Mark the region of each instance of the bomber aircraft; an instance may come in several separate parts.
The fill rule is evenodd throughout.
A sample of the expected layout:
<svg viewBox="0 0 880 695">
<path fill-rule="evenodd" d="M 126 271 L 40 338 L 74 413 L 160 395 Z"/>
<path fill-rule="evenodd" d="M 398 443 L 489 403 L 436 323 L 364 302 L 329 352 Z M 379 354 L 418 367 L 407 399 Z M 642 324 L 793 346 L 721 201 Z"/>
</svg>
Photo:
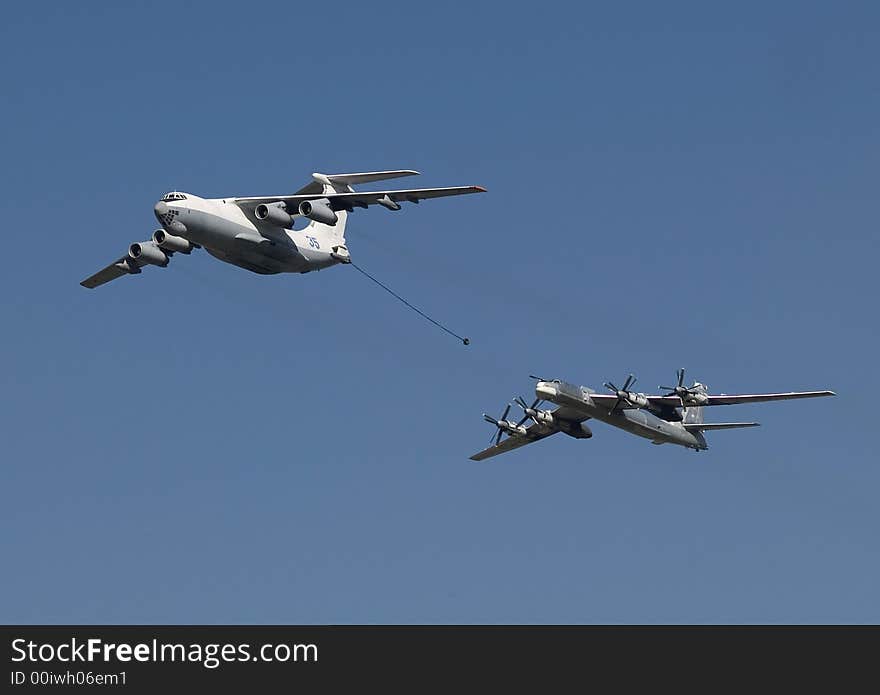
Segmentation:
<svg viewBox="0 0 880 695">
<path fill-rule="evenodd" d="M 536 377 L 535 400 L 530 405 L 519 396 L 513 402 L 523 410 L 523 417 L 518 421 L 507 420 L 512 405 L 510 402 L 499 419 L 483 414 L 484 419 L 496 427 L 492 446 L 471 456 L 471 460 L 480 461 L 562 432 L 577 439 L 591 438 L 593 433 L 584 421 L 593 418 L 649 440 L 654 444 L 675 444 L 697 451 L 709 449 L 703 432 L 759 426 L 756 422 L 703 423 L 703 407 L 710 406 L 830 396 L 837 395 L 829 390 L 745 395 L 710 394 L 704 384 L 696 382 L 688 388 L 684 384 L 684 369 L 679 369 L 676 387 L 658 387 L 669 391 L 665 394 L 649 395 L 631 391 L 636 379 L 631 373 L 620 388 L 608 381 L 604 385 L 611 393 L 599 393 L 585 386 L 577 386 L 557 379 L 551 380 Z M 541 403 L 546 400 L 559 406 L 552 410 L 540 409 Z"/>
<path fill-rule="evenodd" d="M 146 265 L 167 266 L 172 255 L 176 252 L 188 254 L 195 248 L 202 248 L 218 259 L 259 274 L 305 273 L 352 261 L 344 239 L 347 214 L 358 208 L 380 205 L 390 210 L 400 210 L 403 202 L 417 203 L 425 199 L 484 192 L 484 188 L 476 186 L 355 192 L 353 185 L 419 174 L 411 169 L 373 172 L 340 174 L 312 174 L 313 180 L 294 194 L 253 197 L 204 198 L 188 193 L 170 192 L 154 205 L 154 212 L 161 225 L 148 240 L 131 244 L 126 255 L 81 282 L 84 287 L 93 288 L 125 275 L 140 273 Z M 296 218 L 305 218 L 310 220 L 304 230 L 293 230 Z"/>
</svg>

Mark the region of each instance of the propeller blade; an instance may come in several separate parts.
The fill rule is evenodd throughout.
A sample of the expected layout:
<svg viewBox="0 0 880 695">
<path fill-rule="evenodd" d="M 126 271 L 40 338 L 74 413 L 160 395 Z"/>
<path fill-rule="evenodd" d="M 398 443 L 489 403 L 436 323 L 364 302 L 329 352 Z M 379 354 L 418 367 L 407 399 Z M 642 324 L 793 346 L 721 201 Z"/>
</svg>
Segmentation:
<svg viewBox="0 0 880 695">
<path fill-rule="evenodd" d="M 503 432 L 503 431 L 499 426 L 498 430 L 497 435 L 494 441 L 495 441 L 495 446 L 499 446 L 500 442 Z"/>
<path fill-rule="evenodd" d="M 486 422 L 493 424 L 497 426 L 498 425 L 498 421 L 494 418 L 484 413 L 483 412 L 483 417 Z"/>
<path fill-rule="evenodd" d="M 629 375 L 626 380 L 622 389 L 623 391 L 627 391 L 631 385 L 635 382 L 635 378 L 633 374 L 629 374 Z"/>
<path fill-rule="evenodd" d="M 506 420 L 508 415 L 511 408 L 511 404 L 509 402 L 506 407 L 503 414 L 500 419 L 502 421 Z"/>
<path fill-rule="evenodd" d="M 677 379 L 677 386 L 667 386 L 659 385 L 657 389 L 664 389 L 669 391 L 665 396 L 678 395 L 681 399 L 681 392 L 684 391 L 690 392 L 690 389 L 683 387 L 683 383 L 685 371 L 683 367 L 676 371 Z"/>
<path fill-rule="evenodd" d="M 608 389 L 615 393 L 619 390 L 613 383 L 609 381 L 604 383 L 604 386 Z"/>
<path fill-rule="evenodd" d="M 529 411 L 534 411 L 544 401 L 537 397 L 530 406 L 521 396 L 517 396 L 514 400 L 517 405 L 523 410 L 524 415 L 520 421 L 516 423 L 517 428 L 525 423 L 525 421 L 530 419 L 537 424 L 539 422 L 533 414 L 529 414 Z"/>
</svg>

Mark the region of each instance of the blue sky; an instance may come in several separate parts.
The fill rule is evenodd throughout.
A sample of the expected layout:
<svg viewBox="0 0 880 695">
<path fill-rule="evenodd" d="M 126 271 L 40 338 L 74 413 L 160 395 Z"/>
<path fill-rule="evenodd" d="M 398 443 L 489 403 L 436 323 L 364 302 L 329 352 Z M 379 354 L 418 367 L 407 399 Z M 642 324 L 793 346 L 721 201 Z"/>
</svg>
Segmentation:
<svg viewBox="0 0 880 695">
<path fill-rule="evenodd" d="M 878 123 L 880 119 L 879 10 L 874 3 L 607 3 L 315 4 L 257 3 L 27 3 L 8 8 L 0 32 L 5 259 L 2 277 L 0 543 L 4 561 L 0 621 L 32 623 L 667 622 L 880 622 L 876 431 Z M 473 341 L 467 349 L 399 305 L 348 267 L 305 276 L 258 277 L 199 254 L 89 292 L 76 284 L 156 228 L 151 205 L 168 189 L 218 196 L 293 192 L 314 172 L 392 169 L 420 169 L 419 185 L 484 184 L 487 194 L 354 214 L 346 235 L 356 262 Z M 644 389 L 670 382 L 680 366 L 718 392 L 834 388 L 838 398 L 713 410 L 712 420 L 759 419 L 758 430 L 714 433 L 706 454 L 655 446 L 598 423 L 590 442 L 558 437 L 479 465 L 466 459 L 490 438 L 481 411 L 499 411 L 513 395 L 531 396 L 530 372 L 596 386 L 635 371 Z"/>
</svg>

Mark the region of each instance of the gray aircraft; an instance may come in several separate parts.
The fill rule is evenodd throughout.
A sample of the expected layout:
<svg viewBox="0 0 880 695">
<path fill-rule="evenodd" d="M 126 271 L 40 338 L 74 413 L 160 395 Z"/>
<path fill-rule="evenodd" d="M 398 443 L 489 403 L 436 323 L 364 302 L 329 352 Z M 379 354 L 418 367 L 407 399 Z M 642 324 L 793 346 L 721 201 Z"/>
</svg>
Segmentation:
<svg viewBox="0 0 880 695">
<path fill-rule="evenodd" d="M 710 394 L 704 384 L 695 381 L 691 387 L 684 386 L 684 369 L 679 369 L 676 387 L 658 387 L 669 391 L 663 395 L 652 395 L 631 391 L 636 379 L 631 373 L 620 388 L 609 382 L 604 383 L 610 394 L 600 393 L 585 386 L 577 386 L 557 379 L 551 380 L 536 377 L 535 400 L 529 405 L 520 396 L 513 401 L 524 412 L 519 422 L 507 419 L 513 403 L 509 403 L 499 419 L 483 414 L 484 419 L 496 427 L 497 433 L 493 435 L 493 445 L 471 456 L 472 460 L 479 461 L 504 453 L 561 432 L 578 439 L 591 438 L 593 433 L 584 421 L 595 419 L 649 440 L 654 444 L 674 444 L 698 451 L 709 449 L 703 432 L 759 426 L 757 422 L 703 423 L 703 408 L 709 406 L 809 398 L 836 395 L 832 390 L 742 395 Z M 542 401 L 549 401 L 559 406 L 552 410 L 540 409 Z"/>
<path fill-rule="evenodd" d="M 210 199 L 175 191 L 167 194 L 154 205 L 154 213 L 161 225 L 148 240 L 131 244 L 126 255 L 81 282 L 82 287 L 93 288 L 126 275 L 139 273 L 147 265 L 166 267 L 175 251 L 188 255 L 194 248 L 203 248 L 217 259 L 260 274 L 303 273 L 352 262 L 345 240 L 346 216 L 355 209 L 378 205 L 390 210 L 400 210 L 403 202 L 417 203 L 426 199 L 482 192 L 484 188 L 478 186 L 370 191 L 355 191 L 353 185 L 419 174 L 411 169 L 373 172 L 340 174 L 312 174 L 313 180 L 294 194 Z M 306 220 L 308 225 L 298 231 L 293 228 L 298 217 Z"/>
</svg>

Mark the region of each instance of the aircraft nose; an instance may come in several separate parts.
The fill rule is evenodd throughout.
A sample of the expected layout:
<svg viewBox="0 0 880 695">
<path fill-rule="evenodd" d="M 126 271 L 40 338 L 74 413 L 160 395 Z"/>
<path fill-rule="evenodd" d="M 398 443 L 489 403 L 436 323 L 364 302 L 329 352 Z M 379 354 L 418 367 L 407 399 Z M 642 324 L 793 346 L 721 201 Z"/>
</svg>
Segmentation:
<svg viewBox="0 0 880 695">
<path fill-rule="evenodd" d="M 187 227 L 182 222 L 177 219 L 181 211 L 176 208 L 173 209 L 163 201 L 159 200 L 154 206 L 154 212 L 161 225 L 172 234 L 179 236 L 185 235 L 187 231 Z"/>
<path fill-rule="evenodd" d="M 535 392 L 537 397 L 545 399 L 549 399 L 555 397 L 557 394 L 557 389 L 555 384 L 551 382 L 541 381 L 536 384 Z"/>
</svg>

